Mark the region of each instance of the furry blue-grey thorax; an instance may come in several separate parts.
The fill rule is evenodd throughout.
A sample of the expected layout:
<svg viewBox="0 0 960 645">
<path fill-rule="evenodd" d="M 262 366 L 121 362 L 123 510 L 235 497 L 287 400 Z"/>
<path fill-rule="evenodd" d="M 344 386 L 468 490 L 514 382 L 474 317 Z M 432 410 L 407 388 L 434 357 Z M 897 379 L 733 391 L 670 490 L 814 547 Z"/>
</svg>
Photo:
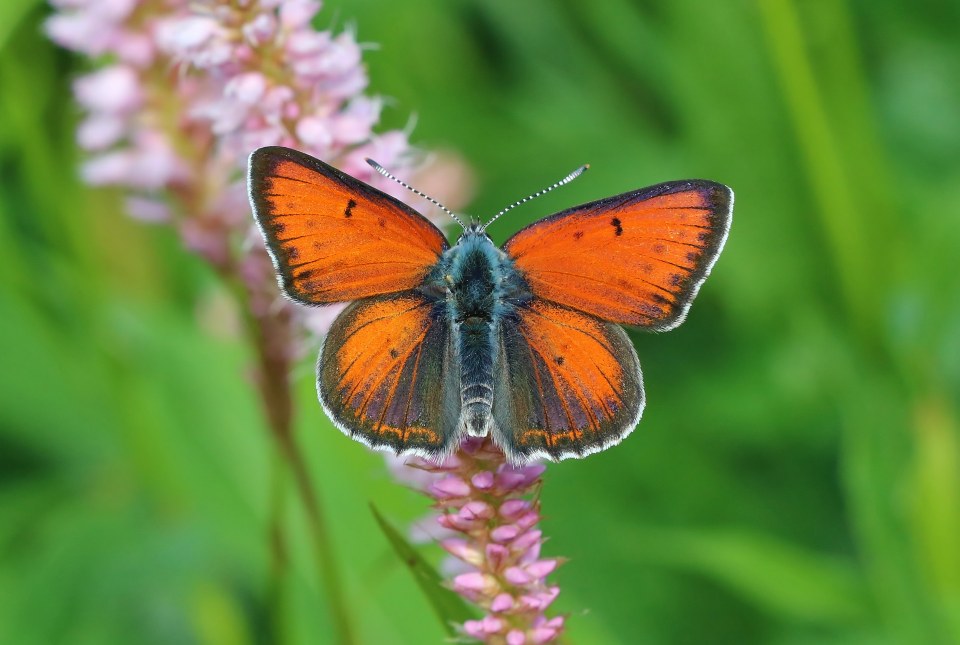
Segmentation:
<svg viewBox="0 0 960 645">
<path fill-rule="evenodd" d="M 478 225 L 471 225 L 463 233 L 456 244 L 445 252 L 428 276 L 420 290 L 436 304 L 432 315 L 445 318 L 452 332 L 450 352 L 455 353 L 460 369 L 461 424 L 472 435 L 483 436 L 489 432 L 491 423 L 495 375 L 499 360 L 500 333 L 515 324 L 516 310 L 531 299 L 529 288 L 507 254 L 497 247 Z"/>
</svg>

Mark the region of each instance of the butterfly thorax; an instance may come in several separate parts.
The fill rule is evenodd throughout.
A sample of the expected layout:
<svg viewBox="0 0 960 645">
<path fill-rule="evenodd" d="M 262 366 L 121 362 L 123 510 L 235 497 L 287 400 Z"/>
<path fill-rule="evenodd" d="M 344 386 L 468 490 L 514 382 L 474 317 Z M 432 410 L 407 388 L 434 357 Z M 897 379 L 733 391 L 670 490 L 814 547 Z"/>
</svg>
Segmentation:
<svg viewBox="0 0 960 645">
<path fill-rule="evenodd" d="M 430 273 L 422 290 L 437 303 L 437 314 L 446 316 L 453 332 L 452 350 L 456 352 L 461 369 L 461 423 L 470 434 L 485 435 L 489 430 L 501 327 L 510 321 L 518 306 L 530 298 L 529 289 L 507 254 L 500 250 L 485 233 L 470 226 L 452 248 L 448 249 Z"/>
</svg>

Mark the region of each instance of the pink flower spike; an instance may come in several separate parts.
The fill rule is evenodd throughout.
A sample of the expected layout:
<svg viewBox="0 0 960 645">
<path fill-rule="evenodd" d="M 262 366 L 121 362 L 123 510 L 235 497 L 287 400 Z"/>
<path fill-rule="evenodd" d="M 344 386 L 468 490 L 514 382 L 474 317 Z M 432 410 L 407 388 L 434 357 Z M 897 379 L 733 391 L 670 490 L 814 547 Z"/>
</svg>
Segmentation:
<svg viewBox="0 0 960 645">
<path fill-rule="evenodd" d="M 507 633 L 506 639 L 507 645 L 525 645 L 527 641 L 525 634 L 521 631 L 516 629 L 514 629 Z"/>
<path fill-rule="evenodd" d="M 502 525 L 492 530 L 490 536 L 493 541 L 502 543 L 507 542 L 515 538 L 520 533 L 520 529 L 513 525 Z"/>
<path fill-rule="evenodd" d="M 459 497 L 464 497 L 470 494 L 471 489 L 469 485 L 461 479 L 451 475 L 431 484 L 429 488 L 429 493 L 434 497 L 441 500 Z"/>
<path fill-rule="evenodd" d="M 505 612 L 511 609 L 514 604 L 514 599 L 509 593 L 501 593 L 496 596 L 491 603 L 490 610 L 494 612 Z"/>
</svg>

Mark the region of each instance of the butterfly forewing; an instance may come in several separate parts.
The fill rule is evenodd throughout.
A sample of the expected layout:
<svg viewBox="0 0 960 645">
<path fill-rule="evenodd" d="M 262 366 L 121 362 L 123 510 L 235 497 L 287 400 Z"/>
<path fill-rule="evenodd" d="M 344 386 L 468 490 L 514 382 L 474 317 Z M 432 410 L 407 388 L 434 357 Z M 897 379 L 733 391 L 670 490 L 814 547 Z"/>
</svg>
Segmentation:
<svg viewBox="0 0 960 645">
<path fill-rule="evenodd" d="M 537 222 L 514 235 L 504 246 L 527 281 L 534 295 L 596 316 L 605 320 L 657 330 L 671 329 L 682 321 L 699 287 L 711 269 L 724 243 L 730 225 L 733 194 L 726 186 L 702 179 L 666 183 L 573 208 Z"/>
<path fill-rule="evenodd" d="M 453 358 L 450 328 L 444 313 L 417 292 L 406 292 L 366 299 L 352 303 L 335 321 L 325 340 L 318 364 L 318 389 L 323 406 L 345 433 L 375 448 L 435 456 L 449 452 L 457 440 L 456 428 L 460 413 L 459 366 Z"/>
<path fill-rule="evenodd" d="M 540 300 L 534 300 L 517 310 L 516 316 L 505 321 L 500 342 L 499 369 L 494 390 L 495 439 L 513 461 L 520 462 L 539 456 L 555 459 L 592 453 L 618 442 L 636 426 L 644 405 L 644 393 L 639 363 L 633 346 L 622 328 L 576 311 Z"/>
<path fill-rule="evenodd" d="M 428 271 L 448 245 L 441 231 L 420 214 L 393 198 L 308 155 L 283 147 L 265 147 L 251 154 L 249 188 L 255 214 L 280 277 L 283 289 L 292 299 L 308 304 L 331 303 L 410 289 L 419 285 Z"/>
</svg>

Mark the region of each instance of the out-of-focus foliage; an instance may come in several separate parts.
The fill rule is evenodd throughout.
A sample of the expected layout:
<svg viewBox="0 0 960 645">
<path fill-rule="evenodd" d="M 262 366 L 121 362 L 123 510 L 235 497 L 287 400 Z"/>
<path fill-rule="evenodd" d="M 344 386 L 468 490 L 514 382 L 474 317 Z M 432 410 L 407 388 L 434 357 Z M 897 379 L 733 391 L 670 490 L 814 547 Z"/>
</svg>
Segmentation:
<svg viewBox="0 0 960 645">
<path fill-rule="evenodd" d="M 738 195 L 728 246 L 683 326 L 667 335 L 633 335 L 645 370 L 649 404 L 639 430 L 615 450 L 548 468 L 542 496 L 549 553 L 571 558 L 556 574 L 572 643 L 944 643 L 960 641 L 960 290 L 955 251 L 960 247 L 960 5 L 948 1 L 755 0 L 739 3 L 662 0 L 583 3 L 570 0 L 412 0 L 402 3 L 330 0 L 321 20 L 355 24 L 361 40 L 380 44 L 368 57 L 374 91 L 394 98 L 386 119 L 399 126 L 416 113 L 415 142 L 459 150 L 477 169 L 479 193 L 470 211 L 484 217 L 585 162 L 593 164 L 587 177 L 497 221 L 495 239 L 564 206 L 670 179 L 701 176 L 730 184 Z M 206 267 L 182 251 L 172 232 L 128 221 L 113 193 L 88 191 L 77 182 L 69 83 L 80 65 L 41 37 L 45 6 L 33 0 L 0 2 L 0 567 L 0 643 L 256 643 L 280 632 L 291 643 L 323 643 L 330 627 L 297 500 L 288 481 L 272 477 L 276 459 L 245 367 L 250 357 L 228 294 Z M 370 514 L 371 501 L 397 524 L 422 512 L 424 501 L 391 481 L 378 457 L 346 439 L 325 420 L 313 395 L 312 356 L 304 357 L 298 377 L 298 431 L 329 519 L 361 643 L 439 643 L 446 632 Z M 270 497 L 286 498 L 290 567 L 272 573 L 267 517 Z"/>
</svg>

